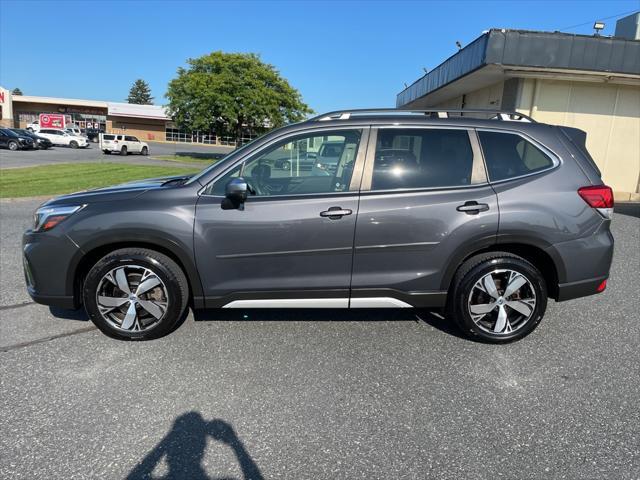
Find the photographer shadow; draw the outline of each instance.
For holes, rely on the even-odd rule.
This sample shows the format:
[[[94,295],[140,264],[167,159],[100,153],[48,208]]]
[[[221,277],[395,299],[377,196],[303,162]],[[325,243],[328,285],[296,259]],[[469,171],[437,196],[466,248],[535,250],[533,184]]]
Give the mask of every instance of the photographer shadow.
[[[171,430],[138,465],[134,467],[126,478],[130,480],[155,479],[160,478],[164,480],[182,479],[199,480],[233,480],[229,477],[210,477],[202,466],[202,462],[209,437],[231,448],[235,455],[242,472],[243,480],[263,480],[264,478],[259,469],[247,451],[231,425],[219,419],[205,421],[199,412],[191,411],[180,416],[176,419]],[[164,457],[168,468],[166,475],[157,476],[152,473],[161,462]]]

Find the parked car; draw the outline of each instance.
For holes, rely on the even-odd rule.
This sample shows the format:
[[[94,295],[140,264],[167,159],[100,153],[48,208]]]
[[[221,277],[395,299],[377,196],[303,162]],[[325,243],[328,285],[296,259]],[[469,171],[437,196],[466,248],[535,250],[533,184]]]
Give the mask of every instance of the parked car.
[[[329,113],[273,131],[238,150],[198,174],[147,180],[66,195],[48,201],[37,210],[34,225],[23,236],[24,263],[28,292],[36,302],[68,308],[84,307],[92,321],[105,333],[119,339],[149,339],[165,335],[179,324],[187,308],[255,308],[312,307],[353,308],[423,308],[439,310],[468,336],[487,342],[502,343],[519,339],[533,331],[543,318],[549,298],[561,301],[599,293],[606,289],[614,243],[610,230],[614,196],[585,147],[586,134],[580,130],[539,123],[513,112],[494,120],[472,116],[476,111],[426,113],[376,110]],[[341,143],[343,152],[332,175],[292,167],[289,172],[275,171],[266,159],[279,158],[305,143],[313,146],[327,136]]]
[[[0,147],[4,147],[9,149],[13,151],[27,149],[34,149],[34,144],[33,139],[29,136],[16,133],[10,129],[4,128],[0,128]]]
[[[103,152],[105,154],[110,154],[113,152],[126,156],[128,154],[135,153],[147,156],[149,152],[148,144],[140,141],[137,137],[123,134],[103,134],[105,133],[99,135],[99,147]]]
[[[90,142],[94,143],[98,143],[99,141],[99,136],[101,133],[105,133],[104,130],[100,129],[96,129],[90,128],[92,129],[87,129],[83,130],[83,136],[86,136],[89,140]]]
[[[24,129],[10,129],[15,133],[22,136],[30,137],[33,141],[34,147],[40,149],[47,149],[52,147],[52,142],[48,139],[44,137],[40,136],[36,134],[31,131]]]
[[[32,122],[28,124],[27,123],[26,130],[33,132],[38,132],[40,128],[39,121],[40,120],[36,120]]]
[[[342,142],[331,141],[327,141],[322,143],[318,151],[316,161],[318,167],[329,171],[334,172],[337,165],[343,152],[343,146]]]
[[[73,136],[83,137],[84,138],[88,139],[88,138],[82,131],[79,127],[75,126],[71,126],[64,129],[65,132]]]
[[[64,130],[52,129],[41,129],[36,133],[40,136],[46,138],[51,141],[53,145],[68,146],[72,148],[85,148],[89,147],[88,140],[84,137],[70,134]]]

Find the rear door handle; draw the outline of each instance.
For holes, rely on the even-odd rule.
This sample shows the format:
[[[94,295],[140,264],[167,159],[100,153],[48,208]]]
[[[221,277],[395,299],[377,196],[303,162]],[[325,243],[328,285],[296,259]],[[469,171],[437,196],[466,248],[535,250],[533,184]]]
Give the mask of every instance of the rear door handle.
[[[330,219],[339,219],[344,216],[352,214],[352,210],[348,209],[344,209],[337,207],[331,207],[326,211],[320,212],[320,217],[327,217]]]
[[[475,201],[468,201],[463,205],[461,205],[456,208],[458,211],[473,215],[477,214],[480,212],[489,210],[489,205],[484,203],[479,203]]]

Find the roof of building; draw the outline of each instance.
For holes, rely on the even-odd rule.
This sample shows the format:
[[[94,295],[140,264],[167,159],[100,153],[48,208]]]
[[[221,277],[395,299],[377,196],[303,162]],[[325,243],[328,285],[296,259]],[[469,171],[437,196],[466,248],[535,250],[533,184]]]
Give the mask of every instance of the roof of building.
[[[140,118],[164,120],[170,120],[170,118],[166,112],[165,107],[154,105],[144,105],[124,103],[108,102],[108,114],[114,116],[135,117]]]
[[[165,107],[156,105],[143,105],[92,100],[46,97],[23,95],[12,95],[13,102],[34,103],[71,106],[97,108],[103,108],[107,110],[107,114],[113,116],[132,117],[139,118],[163,120],[171,120],[166,112]]]
[[[12,98],[13,102],[36,103],[48,104],[63,105],[82,106],[98,108],[107,108],[107,102],[93,100],[73,99],[49,97],[45,97],[25,95],[13,95]]]
[[[611,37],[568,34],[557,32],[549,32],[497,29],[492,29],[482,35],[409,86],[397,95],[396,106],[402,107],[482,68],[493,65],[514,69],[582,73],[592,73],[597,72],[609,75],[640,76],[640,41]]]

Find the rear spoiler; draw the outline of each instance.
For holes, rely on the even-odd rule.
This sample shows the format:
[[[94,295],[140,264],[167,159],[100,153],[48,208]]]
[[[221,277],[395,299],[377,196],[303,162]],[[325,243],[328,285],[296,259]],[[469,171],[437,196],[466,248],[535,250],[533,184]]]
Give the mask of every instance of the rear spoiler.
[[[557,126],[560,130],[567,138],[579,151],[587,159],[591,166],[595,169],[598,174],[598,176],[602,177],[602,173],[593,159],[589,153],[586,147],[586,143],[587,133],[584,131],[576,128],[563,126]]]

